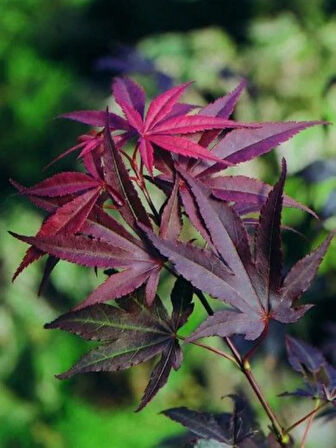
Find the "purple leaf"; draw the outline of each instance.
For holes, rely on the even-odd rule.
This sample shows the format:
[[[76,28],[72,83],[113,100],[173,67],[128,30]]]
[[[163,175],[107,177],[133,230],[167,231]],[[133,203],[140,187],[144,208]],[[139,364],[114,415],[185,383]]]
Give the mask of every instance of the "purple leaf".
[[[106,115],[105,111],[87,111],[76,111],[63,114],[58,117],[60,118],[64,118],[80,122],[86,124],[90,126],[100,127],[104,127],[106,122]],[[129,130],[129,125],[125,119],[113,113],[109,113],[108,117],[109,127],[111,129]]]
[[[202,182],[211,189],[213,195],[219,199],[226,201],[232,201],[241,204],[257,204],[259,209],[265,202],[268,195],[272,188],[271,186],[262,182],[262,181],[244,176],[217,176],[219,177],[202,178]],[[288,196],[284,195],[283,200],[283,206],[297,208],[303,210],[311,214],[316,218],[318,217],[313,211],[304,205],[296,201]]]
[[[158,392],[166,383],[168,379],[174,360],[176,347],[178,347],[178,342],[172,341],[168,347],[166,347],[164,351],[160,360],[154,368],[151,375],[149,382],[146,388],[143,396],[137,410],[138,411],[142,410],[154,397]]]
[[[280,230],[283,195],[283,191],[286,175],[286,164],[283,159],[282,166],[282,171],[281,176],[277,184],[269,194],[265,205],[262,207],[259,219],[259,225],[256,232],[255,239],[255,260],[256,270],[259,277],[259,289],[260,293],[264,299],[262,302],[264,309],[269,310],[269,304],[271,291],[276,291],[280,288],[282,265],[281,236]]]
[[[146,298],[146,302],[149,307],[152,305],[156,297],[156,294],[160,278],[161,266],[159,265],[156,269],[152,269],[152,270],[150,274],[146,283],[145,292]]]
[[[76,193],[98,187],[100,183],[83,173],[77,172],[62,172],[64,173],[57,174],[31,187],[25,189],[25,194],[44,197],[58,197]]]
[[[262,123],[260,127],[256,129],[244,129],[234,130],[226,135],[213,149],[213,154],[218,157],[235,164],[241,163],[252,159],[268,152],[279,144],[288,140],[300,131],[312,126],[324,124],[324,122],[316,121],[310,121],[306,122],[296,122]],[[218,171],[222,169],[221,165],[217,165],[207,170],[208,173]]]
[[[157,134],[154,134],[150,136],[151,142],[164,149],[181,155],[193,158],[202,158],[202,159],[215,161],[224,166],[230,165],[230,163],[222,160],[217,157],[211,152],[193,141],[183,137]]]
[[[188,410],[190,409],[183,407],[178,408],[174,408],[163,411],[162,413],[171,419],[183,425],[193,433],[199,437],[207,439],[212,439],[223,442],[228,442],[227,438],[222,427],[213,414],[207,413],[200,413],[196,411]]]
[[[160,237],[173,241],[177,240],[179,236],[182,229],[182,221],[181,212],[178,193],[179,187],[179,179],[177,175],[176,177],[173,189],[164,207],[161,218],[160,233]]]
[[[128,224],[137,232],[137,223],[138,221],[151,228],[151,223],[147,214],[143,206],[133,185],[119,152],[117,151],[113,142],[109,131],[105,127],[104,141],[105,145],[104,152],[102,157],[105,165],[105,181],[114,188],[125,201],[124,205],[119,208],[120,213]]]
[[[188,116],[179,116],[167,119],[153,127],[148,131],[148,135],[162,134],[166,135],[185,134],[191,134],[206,130],[233,128],[254,128],[258,126],[251,124],[246,124],[218,117],[210,117],[199,115],[190,115]]]
[[[224,96],[217,99],[217,100],[201,109],[200,114],[205,116],[227,118],[231,115],[236,104],[241,94],[246,86],[246,80],[242,80],[238,86],[233,90]]]
[[[214,336],[228,337],[234,334],[243,334],[247,340],[254,340],[258,338],[264,329],[265,325],[262,315],[255,313],[246,314],[233,311],[226,310],[214,312],[214,315],[208,317],[186,340],[186,342],[191,342],[203,337]]]
[[[207,242],[210,247],[212,247],[212,242],[208,232],[205,227],[201,217],[194,198],[186,185],[183,185],[180,189],[180,196],[185,210],[192,224],[195,228],[201,235],[206,242]]]
[[[99,267],[103,268],[116,267],[123,267],[132,266],[137,259],[142,261],[143,256],[143,252],[132,253],[118,247],[113,246],[105,242],[88,238],[84,236],[66,235],[61,234],[49,236],[28,237],[16,234],[11,232],[12,235],[20,240],[32,245],[39,250],[50,254],[61,259],[74,263],[90,267]]]
[[[81,229],[87,217],[90,213],[100,194],[100,187],[85,193],[57,208],[55,212],[50,217],[45,220],[37,234],[37,238],[56,235],[60,233],[75,233]],[[40,258],[43,254],[40,249],[37,250],[35,246],[34,248],[29,248],[19,266],[13,276],[13,280],[29,265]],[[11,234],[20,239],[24,238],[12,233]]]
[[[238,291],[231,286],[233,276],[225,265],[221,261],[218,257],[209,251],[200,249],[189,244],[175,243],[161,239],[152,232],[143,228],[150,240],[163,256],[167,257],[179,273],[195,287],[204,291],[243,310],[251,310],[251,308]]]
[[[186,181],[195,197],[198,207],[200,213],[211,238],[212,242],[229,267],[236,276],[231,281],[232,286],[236,280],[236,288],[242,296],[255,303],[259,301],[250,278],[252,266],[251,255],[246,232],[244,227],[238,216],[236,216],[230,207],[224,203],[219,202],[210,198],[209,193],[204,187],[185,172],[180,171],[181,175]]]
[[[145,100],[145,94],[143,89],[139,85],[129,78],[125,77],[126,78],[117,78],[114,80],[112,88],[114,97],[118,104],[125,103],[132,107],[143,117],[144,112]]]
[[[326,365],[326,362],[321,352],[315,348],[304,342],[289,336],[286,336],[286,344],[288,359],[293,369],[304,374],[308,371],[314,373],[318,372],[320,368]]]
[[[328,248],[332,238],[330,234],[321,245],[305,257],[300,260],[294,265],[285,278],[280,292],[282,299],[286,302],[292,303],[308,289],[317,272],[319,266]]]
[[[82,302],[76,306],[76,310],[84,308],[93,305],[106,302],[107,301],[117,299],[131,293],[144,284],[150,276],[155,268],[151,263],[133,263],[133,266],[131,266],[125,270],[111,275],[104,283],[99,286]]]
[[[139,112],[130,105],[125,102],[119,100],[119,104],[130,126],[134,128],[138,133],[143,133],[143,119]]]
[[[176,330],[184,325],[193,310],[192,300],[193,296],[193,289],[189,282],[188,282],[181,277],[178,277],[174,285],[171,295],[171,299],[173,307],[172,318],[173,325]]]
[[[182,94],[191,83],[190,82],[174,87],[156,97],[151,103],[147,112],[146,117],[146,130],[150,129],[163,119],[170,113]]]
[[[246,85],[246,81],[244,79],[235,89],[223,97],[218,98],[217,100],[210,104],[206,106],[199,112],[201,115],[210,116],[214,117],[215,116],[228,119],[231,114],[240,96]],[[218,136],[219,132],[218,129],[214,131],[206,131],[203,133],[199,143],[201,146],[208,147],[211,142]]]

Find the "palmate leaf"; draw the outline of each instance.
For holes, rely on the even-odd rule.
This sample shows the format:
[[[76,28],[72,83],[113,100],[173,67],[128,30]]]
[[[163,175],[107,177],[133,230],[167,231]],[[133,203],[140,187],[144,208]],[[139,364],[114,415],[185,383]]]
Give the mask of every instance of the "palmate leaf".
[[[305,129],[315,125],[323,124],[323,122],[313,121],[309,122],[288,122],[260,123],[258,129],[237,129],[230,132],[215,145],[210,153],[234,165],[252,159],[272,150],[276,146],[288,140]],[[265,202],[272,187],[258,180],[243,176],[213,176],[224,169],[223,165],[201,159],[194,162],[190,161],[186,164],[184,160],[176,161],[177,166],[187,171],[192,177],[196,178],[212,191],[215,197],[222,200],[235,202],[237,206],[236,210],[241,214],[259,211]],[[217,100],[213,106],[218,102],[218,107],[207,106],[199,112],[218,116],[222,116],[221,104],[225,112],[225,103],[232,100],[229,93],[229,98],[224,97]],[[284,206],[301,209],[317,217],[313,211],[289,197],[284,195]],[[218,131],[204,131],[199,141],[202,146],[207,146],[218,135]],[[157,182],[164,181],[169,183],[173,182],[174,176],[171,170],[164,171],[164,165],[157,166],[165,175],[157,177]],[[234,101],[230,108],[234,105],[243,86],[239,85],[236,90],[237,96],[232,93]],[[180,185],[180,194],[186,196],[186,192],[182,192],[183,185]],[[196,227],[195,215],[190,217]],[[204,237],[203,231],[198,224],[198,228]]]
[[[199,412],[191,410],[185,407],[174,408],[163,411],[164,415],[184,426],[194,435],[198,438],[195,447],[200,446],[208,447],[215,446],[249,448],[265,448],[269,446],[265,438],[256,422],[253,414],[245,398],[237,395],[230,396],[234,404],[232,413],[227,413],[215,414],[207,412]],[[212,445],[216,442],[219,445]],[[207,446],[206,442],[210,443]]]
[[[83,226],[85,221],[98,199],[101,193],[101,187],[96,187],[76,197],[70,201],[56,208],[53,214],[45,220],[35,238],[71,233],[70,234],[80,231]],[[45,251],[34,246],[29,248],[19,266],[13,276],[13,280],[29,265],[40,258],[45,252]],[[18,235],[12,233],[13,236],[18,237]]]
[[[336,404],[336,369],[328,363],[321,351],[305,342],[286,335],[286,346],[289,363],[294,370],[302,374],[305,384],[304,388],[300,388],[292,392],[285,392],[280,396],[289,396],[291,395],[306,398],[310,398],[319,399],[323,401],[328,402],[335,406]]]
[[[130,293],[147,281],[149,281],[154,274],[158,275],[163,263],[158,257],[154,257],[144,246],[141,241],[136,239],[124,229],[115,220],[100,209],[96,207],[92,216],[86,222],[82,229],[82,235],[62,235],[27,237],[14,234],[14,236],[29,244],[33,245],[35,250],[42,251],[64,260],[89,267],[112,268],[121,268],[125,270],[111,275],[106,281],[90,294],[88,298],[79,305],[77,309],[97,303],[101,303],[118,298]],[[152,303],[156,293],[157,282],[150,290],[146,289],[148,305]]]
[[[256,339],[266,327],[271,318],[286,323],[295,322],[309,309],[310,305],[297,306],[297,300],[308,287],[314,276],[330,241],[330,237],[307,258],[300,261],[294,266],[295,277],[291,274],[283,280],[281,270],[281,247],[280,234],[281,214],[286,167],[284,161],[282,173],[279,181],[269,194],[266,203],[262,208],[256,232],[256,238],[253,258],[243,223],[230,206],[213,198],[210,191],[187,173],[180,170],[180,174],[190,189],[214,248],[212,252],[201,250],[194,246],[164,241],[148,230],[147,235],[156,248],[173,264],[177,272],[192,283],[196,287],[230,304],[235,309],[215,312],[187,340],[192,341],[201,337],[217,335],[224,337],[234,334],[244,334],[246,339]],[[292,287],[295,294],[290,293]]]
[[[215,117],[198,115],[184,115],[190,110],[191,106],[179,105],[178,100],[190,83],[186,83],[179,86],[174,87],[158,96],[150,104],[146,116],[144,116],[143,109],[138,107],[129,95],[122,94],[121,89],[117,89],[115,98],[122,110],[129,124],[138,135],[138,146],[142,160],[149,173],[153,176],[154,156],[154,145],[167,151],[189,157],[211,160],[225,166],[230,165],[225,161],[219,159],[201,145],[183,136],[209,130],[218,129],[249,127],[256,127],[256,125],[249,125],[232,121],[219,116]],[[125,85],[122,90],[124,92],[130,89]]]
[[[17,236],[26,242],[30,241],[35,246],[30,248],[19,269],[21,269],[44,254],[42,247],[51,255],[68,261],[93,267],[114,267],[123,268],[124,270],[113,275],[94,291],[89,296],[78,308],[118,298],[130,293],[146,282],[147,303],[152,304],[155,296],[162,263],[157,254],[153,257],[153,251],[144,245],[143,241],[135,237],[111,216],[104,212],[101,206],[92,204],[86,215],[81,214],[80,227],[67,228],[67,232],[63,232],[62,236],[43,234],[39,233],[35,238]],[[36,205],[51,213],[58,215],[64,208],[69,209],[69,196],[59,197],[39,197],[33,195],[23,187],[15,183],[16,187],[22,192]],[[137,208],[139,199],[132,192],[129,187],[126,194],[127,200],[127,208],[124,216],[131,216],[135,223],[133,207],[138,213],[146,223],[150,223],[144,209]],[[128,187],[127,172],[122,164],[122,171],[123,186]],[[83,207],[81,196],[74,198],[75,203]],[[45,278],[51,274],[47,264]],[[80,230],[81,235],[72,235]],[[90,196],[91,190],[84,194]],[[142,235],[137,226],[137,231]]]
[[[146,308],[144,289],[141,289],[131,296],[124,298],[118,302],[119,307],[102,304],[91,306],[63,315],[45,327],[50,329],[57,328],[76,334],[87,340],[96,340],[104,343],[86,355],[70,369],[57,377],[62,379],[68,378],[78,373],[98,371],[107,371],[111,372],[131,367],[152,358],[160,353],[161,359],[154,368],[143,397],[138,408],[140,411],[166,383],[172,368],[177,370],[182,362],[182,352],[177,339],[176,332],[186,321],[192,309],[191,299],[181,305],[176,303],[176,296],[173,302],[173,317],[169,317],[166,310],[158,296],[150,309]],[[178,285],[185,281],[180,278]]]

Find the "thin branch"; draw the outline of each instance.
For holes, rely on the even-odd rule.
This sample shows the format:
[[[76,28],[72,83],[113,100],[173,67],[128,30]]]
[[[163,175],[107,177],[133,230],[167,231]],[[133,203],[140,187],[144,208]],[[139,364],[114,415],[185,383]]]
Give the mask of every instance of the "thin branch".
[[[194,341],[189,342],[189,343],[205,349],[219,355],[219,356],[224,357],[224,358],[229,360],[233,363],[240,369],[240,367],[235,358],[232,356],[220,350],[210,346],[206,344],[201,343]],[[181,336],[178,335],[177,337],[182,340],[185,340],[185,338]]]
[[[233,355],[233,357],[240,368],[240,369],[247,379],[251,387],[265,411],[271,421],[274,432],[279,442],[284,447],[288,442],[289,437],[281,425],[276,415],[271,408],[264,395],[252,372],[250,364],[246,359],[243,360],[238,350],[232,340],[228,337],[223,338]],[[201,291],[197,290],[195,292],[198,296],[201,302],[209,315],[213,315],[213,311],[204,294]]]
[[[314,419],[314,418],[316,415],[316,409],[318,408],[319,404],[319,400],[317,400],[314,408],[315,412],[309,417],[308,422],[305,429],[302,440],[300,444],[300,448],[304,448],[307,440],[308,434],[312,426]]]
[[[314,415],[329,404],[329,402],[323,402],[323,403],[316,408],[315,408],[310,412],[294,423],[286,429],[287,434],[288,433],[301,424],[313,415]]]

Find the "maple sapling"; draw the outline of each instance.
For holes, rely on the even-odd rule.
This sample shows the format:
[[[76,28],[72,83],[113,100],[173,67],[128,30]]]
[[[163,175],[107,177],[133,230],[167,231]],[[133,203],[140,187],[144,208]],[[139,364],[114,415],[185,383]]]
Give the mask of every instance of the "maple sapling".
[[[240,395],[230,395],[234,404],[233,413],[218,415],[193,411],[182,407],[164,411],[165,415],[187,427],[192,437],[185,442],[196,447],[268,447],[292,445],[291,430],[308,420],[301,446],[305,444],[314,417],[323,407],[335,411],[336,395],[336,371],[319,351],[300,341],[287,336],[286,343],[291,367],[304,376],[305,387],[289,394],[316,399],[316,407],[308,414],[287,427],[272,409],[253,373],[252,358],[267,336],[271,320],[287,325],[301,319],[312,307],[299,301],[312,282],[331,241],[330,235],[317,248],[300,260],[284,275],[281,241],[281,214],[283,206],[298,208],[316,217],[313,211],[285,194],[286,162],[282,161],[280,178],[274,187],[251,177],[225,174],[226,168],[263,155],[308,127],[323,124],[317,121],[293,122],[241,123],[229,118],[245,86],[244,80],[233,91],[204,107],[178,102],[190,83],[174,87],[155,98],[145,112],[145,94],[140,86],[129,78],[117,78],[112,85],[113,98],[120,109],[120,115],[107,111],[77,111],[62,116],[100,129],[80,136],[79,143],[60,155],[50,165],[78,149],[84,172],[67,172],[56,174],[31,187],[25,187],[12,180],[13,187],[48,214],[36,236],[11,235],[30,245],[15,274],[14,279],[29,265],[48,254],[40,290],[60,259],[95,269],[103,269],[107,276],[104,282],[72,310],[44,326],[49,329],[61,329],[101,343],[68,370],[57,377],[63,379],[82,372],[113,371],[125,369],[159,356],[137,410],[145,407],[166,383],[172,370],[178,370],[183,362],[183,345],[192,344],[232,362],[242,373],[270,421],[270,433],[264,436],[246,400]],[[193,300],[200,300],[208,316],[190,335],[182,337],[179,332],[194,311]],[[167,298],[159,299],[157,290],[163,268],[176,279],[170,296],[172,313],[166,311]],[[203,241],[183,241],[181,233],[188,219]],[[254,343],[246,353],[241,353],[231,338],[236,334]],[[227,348],[221,350],[198,340],[214,336],[222,338]],[[160,188],[166,197],[162,204],[156,204],[152,196],[153,188]],[[204,293],[223,304],[214,312]]]

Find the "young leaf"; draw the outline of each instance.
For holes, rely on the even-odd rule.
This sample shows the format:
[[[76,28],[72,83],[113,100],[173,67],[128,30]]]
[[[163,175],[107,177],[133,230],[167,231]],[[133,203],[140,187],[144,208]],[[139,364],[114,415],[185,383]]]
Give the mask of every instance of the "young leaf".
[[[129,124],[138,135],[138,141],[141,157],[149,173],[153,175],[154,157],[154,151],[153,144],[167,151],[190,157],[206,159],[227,166],[227,162],[219,159],[202,146],[180,135],[194,134],[204,130],[249,127],[255,127],[255,125],[248,125],[236,122],[219,117],[213,117],[197,115],[188,116],[182,114],[182,107],[177,111],[178,101],[183,92],[190,83],[187,83],[173,88],[155,98],[150,104],[145,118],[140,108],[135,108],[134,101],[117,91],[117,100],[123,111]],[[188,108],[183,107],[186,113]]]

